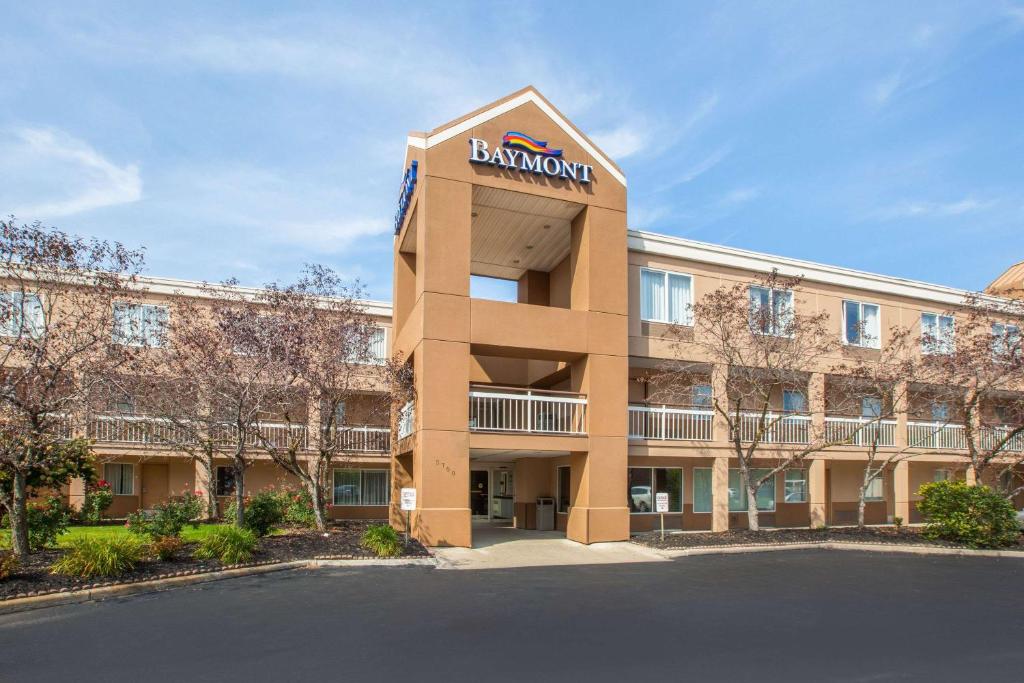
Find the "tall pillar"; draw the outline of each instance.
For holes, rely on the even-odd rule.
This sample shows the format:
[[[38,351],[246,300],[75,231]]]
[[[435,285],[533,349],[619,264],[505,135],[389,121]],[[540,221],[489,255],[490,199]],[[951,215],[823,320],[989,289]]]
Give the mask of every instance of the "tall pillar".
[[[712,531],[727,531],[729,526],[728,491],[729,459],[725,456],[714,457],[712,472]]]
[[[894,393],[895,398],[893,409],[896,420],[895,448],[902,449],[908,447],[908,422],[909,400],[909,389],[906,382],[901,382],[896,385]]]
[[[826,392],[826,377],[824,373],[816,372],[810,374],[808,381],[808,409],[811,415],[812,439],[824,439],[826,424],[825,418],[826,404],[825,396]]]
[[[825,459],[814,459],[809,461],[809,465],[807,469],[808,494],[809,498],[809,515],[811,528],[820,528],[826,526],[828,520],[827,511],[826,463]]]
[[[895,465],[893,475],[894,501],[894,517],[898,517],[902,518],[904,524],[910,523],[910,496],[909,469],[909,463],[905,460]]]

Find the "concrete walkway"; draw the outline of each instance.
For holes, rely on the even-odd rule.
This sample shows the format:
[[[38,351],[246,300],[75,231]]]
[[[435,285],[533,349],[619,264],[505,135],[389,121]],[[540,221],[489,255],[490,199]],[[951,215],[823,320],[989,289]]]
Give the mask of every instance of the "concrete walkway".
[[[599,543],[588,546],[565,539],[565,533],[522,530],[509,527],[486,524],[474,524],[473,531],[474,548],[432,548],[439,562],[438,567],[444,569],[494,569],[499,568],[651,562],[667,561],[666,557],[653,550],[626,542]]]

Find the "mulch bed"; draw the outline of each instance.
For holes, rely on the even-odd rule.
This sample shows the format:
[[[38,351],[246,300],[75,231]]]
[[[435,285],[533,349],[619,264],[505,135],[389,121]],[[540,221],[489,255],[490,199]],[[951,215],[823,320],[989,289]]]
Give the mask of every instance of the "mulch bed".
[[[172,561],[148,560],[139,563],[133,571],[121,577],[80,579],[50,573],[49,566],[65,552],[60,549],[50,549],[33,553],[21,565],[15,574],[5,580],[0,580],[0,601],[12,598],[56,592],[65,592],[103,585],[140,582],[182,574],[196,574],[222,570],[227,568],[216,560],[198,560],[191,557],[196,543],[185,543]],[[359,541],[366,528],[375,522],[347,521],[333,524],[327,537],[306,529],[291,529],[285,534],[261,538],[251,561],[245,566],[300,560],[325,559],[378,559],[360,546]],[[427,558],[431,555],[418,541],[412,539],[400,558]]]
[[[666,533],[664,542],[660,538],[660,532],[656,531],[634,535],[631,540],[637,544],[660,549],[678,549],[762,545],[782,545],[799,543],[836,542],[901,545],[953,548],[966,548],[966,546],[940,541],[934,541],[924,537],[920,528],[904,528],[897,532],[894,527],[868,527],[863,529],[849,528],[810,529],[804,528],[782,529],[770,529],[754,532],[743,529],[715,532]],[[1016,544],[1001,550],[1024,551],[1024,536]]]

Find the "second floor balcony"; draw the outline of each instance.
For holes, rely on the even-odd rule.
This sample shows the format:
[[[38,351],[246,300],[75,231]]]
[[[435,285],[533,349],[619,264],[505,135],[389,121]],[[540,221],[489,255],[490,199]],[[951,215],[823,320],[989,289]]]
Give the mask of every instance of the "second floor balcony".
[[[575,393],[488,385],[471,385],[469,393],[469,427],[471,431],[541,434],[560,435],[585,435],[587,431],[587,399],[585,395]]]
[[[710,441],[713,436],[713,413],[710,408],[698,406],[680,406],[637,404],[630,404],[629,409],[629,439],[666,440],[683,440]]]

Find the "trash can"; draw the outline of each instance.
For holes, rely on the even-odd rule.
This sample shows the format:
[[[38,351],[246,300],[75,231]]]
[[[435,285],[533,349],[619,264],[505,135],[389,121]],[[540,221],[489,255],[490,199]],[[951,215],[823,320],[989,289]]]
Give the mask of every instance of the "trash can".
[[[538,497],[536,501],[536,529],[542,531],[551,531],[555,529],[554,520],[554,499],[549,497]]]

